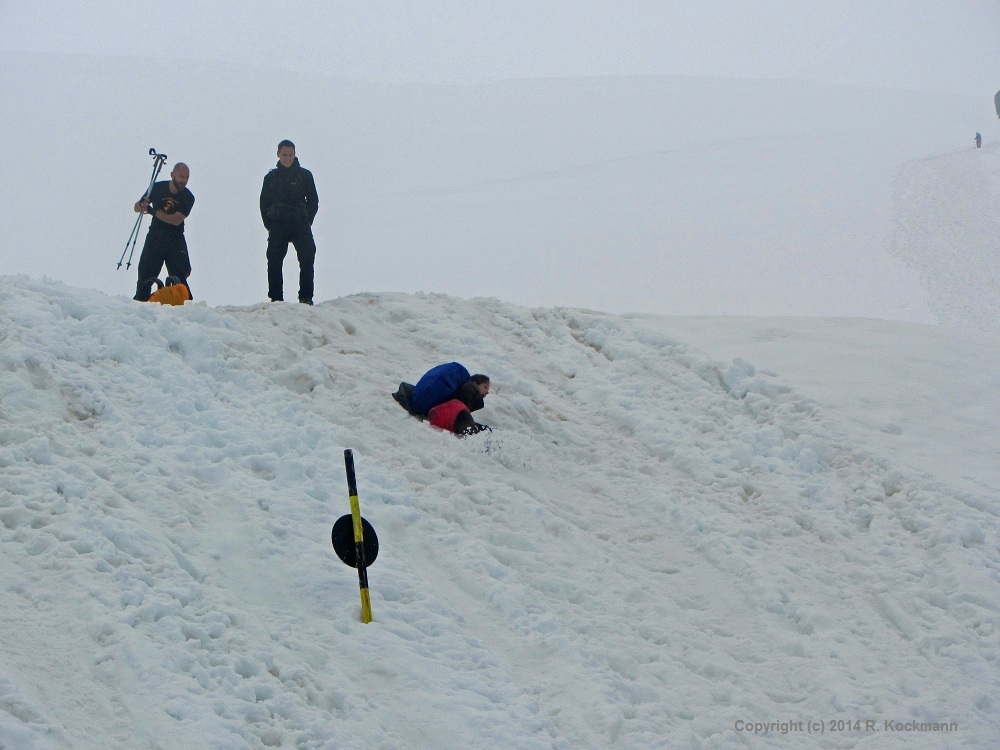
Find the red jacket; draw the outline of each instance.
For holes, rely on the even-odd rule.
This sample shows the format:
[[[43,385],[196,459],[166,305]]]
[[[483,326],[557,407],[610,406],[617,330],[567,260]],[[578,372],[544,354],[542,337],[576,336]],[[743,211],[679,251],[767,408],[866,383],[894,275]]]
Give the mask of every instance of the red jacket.
[[[468,408],[465,403],[458,399],[452,399],[430,409],[428,416],[430,423],[435,426],[454,433],[456,420],[463,411],[468,412]]]

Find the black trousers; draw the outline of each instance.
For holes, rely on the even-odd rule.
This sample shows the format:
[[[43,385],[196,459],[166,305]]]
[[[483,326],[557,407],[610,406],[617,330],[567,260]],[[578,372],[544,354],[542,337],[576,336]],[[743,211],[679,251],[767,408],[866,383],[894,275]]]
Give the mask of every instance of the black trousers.
[[[290,243],[294,246],[300,269],[298,299],[312,302],[314,291],[314,265],[316,248],[310,225],[275,225],[269,231],[267,248],[268,286],[268,297],[272,300],[283,300],[283,277],[282,266]]]
[[[138,281],[134,300],[147,301],[152,291],[152,286],[165,263],[168,276],[175,276],[182,280],[190,289],[187,279],[191,272],[191,266],[184,234],[180,232],[155,232],[151,230],[147,234],[138,265]]]

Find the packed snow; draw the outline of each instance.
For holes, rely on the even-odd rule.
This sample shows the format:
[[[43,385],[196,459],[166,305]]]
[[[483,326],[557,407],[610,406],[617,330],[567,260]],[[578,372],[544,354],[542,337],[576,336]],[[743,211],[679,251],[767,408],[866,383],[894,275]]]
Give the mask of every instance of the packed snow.
[[[997,508],[998,341],[995,336],[900,323],[626,317],[570,308],[528,309],[484,297],[466,300],[440,295],[358,294],[319,304],[168,308],[22,276],[0,279],[0,550],[0,648],[0,748],[495,748],[988,747],[997,740],[1000,579]],[[435,364],[453,359],[491,375],[495,386],[478,418],[494,432],[459,440],[408,416],[388,395]],[[374,621],[362,624],[357,572],[338,561],[329,539],[333,521],[350,510],[342,451],[354,450],[362,513],[378,532],[381,553],[368,571]],[[926,457],[944,436],[963,461],[958,479]],[[929,424],[910,425],[899,413],[928,399],[938,406]],[[718,350],[742,348],[743,357],[713,357],[698,349],[702,339]],[[909,348],[941,360],[928,367],[903,353]],[[956,417],[975,405],[981,414],[954,430]],[[772,362],[767,343],[783,339],[783,356]]]

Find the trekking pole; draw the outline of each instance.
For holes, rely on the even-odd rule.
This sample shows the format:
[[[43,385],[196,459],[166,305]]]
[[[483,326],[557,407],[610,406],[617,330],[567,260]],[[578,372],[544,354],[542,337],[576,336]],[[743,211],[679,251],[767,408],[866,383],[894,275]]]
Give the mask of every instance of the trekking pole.
[[[140,213],[126,243],[125,248],[119,261],[116,270],[121,268],[126,252],[130,255],[126,264],[126,269],[130,268],[132,258],[142,219],[144,214]],[[154,164],[151,179],[144,195],[141,200],[148,199],[158,176],[168,156],[156,152],[155,148],[149,148],[149,155],[154,156]]]

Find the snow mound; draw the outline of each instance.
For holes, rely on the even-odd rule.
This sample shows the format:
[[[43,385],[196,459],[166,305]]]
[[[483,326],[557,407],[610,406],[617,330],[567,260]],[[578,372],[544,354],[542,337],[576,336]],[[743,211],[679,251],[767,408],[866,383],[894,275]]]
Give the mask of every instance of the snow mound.
[[[464,300],[437,295],[363,294],[315,305],[163,308],[21,277],[5,277],[0,289],[0,748],[678,748],[801,747],[806,739],[786,722],[828,721],[817,747],[855,747],[876,732],[832,731],[830,720],[853,719],[943,725],[965,746],[985,747],[998,736],[998,512],[987,498],[958,493],[867,448],[848,422],[747,360],[718,361],[648,323],[584,310],[520,308],[491,299]],[[452,359],[491,375],[495,387],[481,416],[496,431],[460,441],[407,416],[389,396],[399,382]],[[354,449],[362,511],[380,534],[380,556],[369,572],[374,623],[361,625],[356,574],[335,559],[329,528],[348,508],[342,450]],[[907,747],[941,747],[939,731],[910,732]]]

